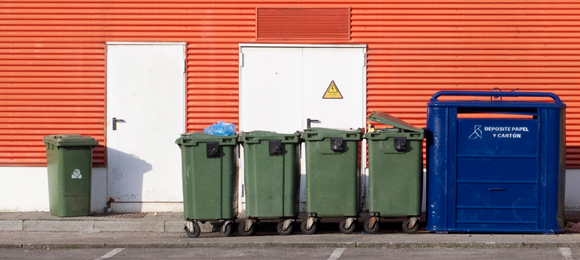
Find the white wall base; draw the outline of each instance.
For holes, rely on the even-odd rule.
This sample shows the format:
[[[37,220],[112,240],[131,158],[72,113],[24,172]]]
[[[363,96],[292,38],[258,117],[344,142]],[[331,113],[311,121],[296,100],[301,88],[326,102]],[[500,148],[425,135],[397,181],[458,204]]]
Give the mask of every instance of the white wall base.
[[[102,167],[103,168],[92,168],[92,183],[91,188],[92,197],[91,204],[91,211],[98,213],[105,213],[107,206],[106,204],[108,200],[107,189],[106,190],[107,184],[107,177],[106,168]]]
[[[0,201],[0,212],[46,211],[49,211],[48,188],[48,179],[46,167],[0,167]],[[115,212],[179,212],[183,211],[183,202],[124,203],[120,203],[111,203],[111,209]],[[99,213],[104,212],[108,198],[106,184],[106,168],[93,168],[92,177],[92,192],[91,211]],[[580,211],[580,191],[577,187],[580,182],[580,169],[570,169],[566,171],[566,183],[565,210]]]
[[[0,211],[5,212],[42,211],[49,211],[48,173],[46,167],[0,167],[0,199]],[[91,211],[96,212],[103,212],[108,198],[106,192],[106,168],[92,168],[92,190]]]
[[[46,167],[0,167],[0,199],[0,211],[16,212],[27,211],[49,211],[48,173]]]
[[[569,169],[566,171],[565,202],[565,209],[572,211],[580,211],[580,190],[578,187],[580,183],[580,169]]]

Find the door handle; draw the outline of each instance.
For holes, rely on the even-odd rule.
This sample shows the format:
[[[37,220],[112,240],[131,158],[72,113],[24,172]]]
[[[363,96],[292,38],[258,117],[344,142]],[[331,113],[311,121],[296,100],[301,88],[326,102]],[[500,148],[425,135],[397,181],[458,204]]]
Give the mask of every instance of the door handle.
[[[126,121],[122,119],[118,119],[115,117],[114,116],[112,120],[113,122],[113,130],[116,131],[117,129],[117,122],[121,123],[125,123]]]
[[[321,122],[317,119],[315,119],[307,118],[307,129],[311,128],[311,123],[319,123]]]

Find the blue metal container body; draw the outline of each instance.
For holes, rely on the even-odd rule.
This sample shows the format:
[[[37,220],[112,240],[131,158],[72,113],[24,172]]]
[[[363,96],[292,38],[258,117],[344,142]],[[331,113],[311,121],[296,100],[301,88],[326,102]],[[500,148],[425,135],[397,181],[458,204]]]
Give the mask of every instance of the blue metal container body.
[[[540,93],[456,92],[442,91],[436,94],[428,104],[427,121],[427,230],[436,232],[527,233],[560,233],[563,229],[565,170],[565,105],[552,93]],[[554,103],[523,101],[438,101],[437,97],[442,95],[505,96],[548,96],[554,99]],[[488,113],[516,114],[521,116],[517,119],[503,119],[493,118]],[[485,118],[470,118],[461,114],[486,113]]]

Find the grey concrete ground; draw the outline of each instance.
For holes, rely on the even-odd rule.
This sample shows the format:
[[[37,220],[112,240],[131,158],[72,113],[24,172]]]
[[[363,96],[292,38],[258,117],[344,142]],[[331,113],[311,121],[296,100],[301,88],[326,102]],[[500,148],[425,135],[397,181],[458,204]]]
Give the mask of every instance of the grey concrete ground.
[[[561,247],[580,248],[580,234],[540,235],[455,234],[439,234],[423,233],[411,235],[400,233],[387,233],[374,235],[362,234],[348,234],[332,233],[309,235],[298,233],[288,236],[282,236],[275,234],[264,234],[251,237],[234,236],[225,238],[215,234],[206,234],[194,239],[187,237],[185,233],[151,232],[35,232],[5,231],[0,233],[0,248],[54,249],[65,248],[218,248],[222,249],[245,248],[263,249],[268,248],[435,248],[439,247],[464,248],[557,248]]]
[[[318,248],[377,249],[392,248],[519,248],[556,248],[566,247],[575,250],[580,247],[580,234],[562,234],[556,235],[526,234],[435,234],[420,230],[418,234],[405,234],[400,231],[400,221],[381,223],[381,231],[375,235],[364,234],[359,230],[355,234],[346,235],[339,232],[336,224],[320,224],[320,231],[313,235],[304,235],[297,229],[291,236],[279,236],[275,230],[275,225],[263,223],[255,237],[243,237],[236,234],[232,237],[221,237],[219,233],[202,233],[200,237],[193,239],[188,237],[183,230],[184,223],[181,213],[146,213],[118,214],[73,218],[61,218],[50,216],[48,212],[38,213],[0,213],[0,248],[9,249],[23,249],[102,248],[106,249],[123,248],[210,248],[229,249]]]
[[[184,224],[183,214],[179,212],[147,213],[101,214],[96,214],[92,216],[80,217],[57,217],[53,216],[48,212],[0,212],[0,231],[57,231],[80,232],[141,232],[182,232]]]

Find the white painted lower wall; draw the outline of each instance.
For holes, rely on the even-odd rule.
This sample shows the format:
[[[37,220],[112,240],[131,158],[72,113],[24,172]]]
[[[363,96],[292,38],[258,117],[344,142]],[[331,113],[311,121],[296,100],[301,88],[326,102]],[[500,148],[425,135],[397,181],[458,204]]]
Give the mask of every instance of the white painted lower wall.
[[[0,167],[0,212],[49,211],[48,186],[48,177],[46,167]],[[101,213],[106,209],[108,200],[107,189],[107,185],[106,168],[92,168],[92,192],[91,211]],[[172,203],[111,203],[112,210],[116,212],[144,212],[183,211],[182,201]],[[566,171],[566,187],[565,206],[566,210],[576,211],[580,211],[580,189],[576,189],[580,181],[580,169],[570,169]]]
[[[48,173],[46,167],[0,167],[0,211],[5,212],[42,211],[49,211]],[[92,168],[92,191],[91,210],[94,212],[102,212],[106,207],[106,203],[108,198],[106,192],[106,168]]]
[[[580,211],[580,189],[577,188],[580,183],[580,169],[568,169],[566,172],[566,184],[565,188],[566,192],[565,201],[565,209],[572,211]]]

